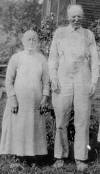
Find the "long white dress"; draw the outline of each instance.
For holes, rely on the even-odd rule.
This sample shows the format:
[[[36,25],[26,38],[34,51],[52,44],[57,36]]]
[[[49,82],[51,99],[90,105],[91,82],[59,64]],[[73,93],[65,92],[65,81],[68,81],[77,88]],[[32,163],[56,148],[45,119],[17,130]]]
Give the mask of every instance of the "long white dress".
[[[49,95],[49,80],[47,62],[46,58],[40,53],[36,53],[33,55],[29,55],[27,51],[22,51],[12,56],[8,65],[7,73],[6,78],[6,83],[7,95],[8,97],[2,124],[2,133],[0,147],[0,154],[14,154],[22,156],[30,156],[47,154],[46,132],[45,127],[45,117],[40,115],[40,113],[39,108],[42,97],[42,95]],[[19,108],[18,113],[16,114],[11,113],[10,97],[14,95],[16,95],[18,100]]]

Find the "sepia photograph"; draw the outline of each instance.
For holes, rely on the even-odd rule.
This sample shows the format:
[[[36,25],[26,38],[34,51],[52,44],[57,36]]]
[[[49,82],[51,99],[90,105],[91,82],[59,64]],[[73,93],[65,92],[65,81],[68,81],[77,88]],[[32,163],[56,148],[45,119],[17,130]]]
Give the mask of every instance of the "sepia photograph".
[[[100,0],[0,0],[0,174],[100,174],[100,42]]]

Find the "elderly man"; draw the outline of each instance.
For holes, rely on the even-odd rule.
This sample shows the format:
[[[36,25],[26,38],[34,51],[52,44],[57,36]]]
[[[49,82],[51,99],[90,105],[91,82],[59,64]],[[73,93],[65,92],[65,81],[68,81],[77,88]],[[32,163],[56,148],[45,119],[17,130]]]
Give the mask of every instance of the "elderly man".
[[[55,144],[54,155],[56,159],[54,166],[59,167],[63,166],[63,158],[67,158],[69,152],[68,145],[68,141],[66,131],[66,125],[68,125],[69,119],[69,114],[71,110],[73,103],[75,112],[74,119],[75,131],[74,154],[76,162],[77,169],[83,171],[88,165],[84,162],[87,160],[88,156],[89,133],[89,124],[90,108],[91,98],[95,91],[96,85],[98,78],[98,57],[95,40],[93,34],[90,30],[82,28],[83,10],[80,5],[70,5],[67,10],[67,12],[69,23],[68,27],[62,27],[56,30],[51,46],[49,61],[49,70],[52,87],[52,101],[56,117],[56,131]]]

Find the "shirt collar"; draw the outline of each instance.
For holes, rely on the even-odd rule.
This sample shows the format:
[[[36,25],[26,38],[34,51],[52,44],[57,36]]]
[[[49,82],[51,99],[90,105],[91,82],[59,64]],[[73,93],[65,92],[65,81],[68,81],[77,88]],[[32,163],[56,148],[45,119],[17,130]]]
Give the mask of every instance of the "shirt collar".
[[[80,33],[82,31],[82,27],[80,26],[77,30],[73,30],[75,29],[71,26],[73,25],[69,25],[68,28],[69,32],[75,32],[75,31]]]

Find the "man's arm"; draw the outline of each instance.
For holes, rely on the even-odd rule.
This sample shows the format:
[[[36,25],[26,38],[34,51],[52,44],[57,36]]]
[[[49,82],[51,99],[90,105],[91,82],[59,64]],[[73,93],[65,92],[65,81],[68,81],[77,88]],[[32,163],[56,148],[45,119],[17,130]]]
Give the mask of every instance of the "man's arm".
[[[91,59],[91,63],[92,77],[92,83],[95,83],[96,84],[98,80],[99,72],[99,64],[98,55],[97,48],[94,35],[91,31],[91,36],[90,47]]]
[[[98,80],[99,74],[99,64],[98,55],[97,48],[94,35],[91,31],[89,34],[90,34],[90,43],[89,47],[91,56],[91,70],[92,76],[91,83],[90,96],[94,95],[96,89],[96,85]]]

